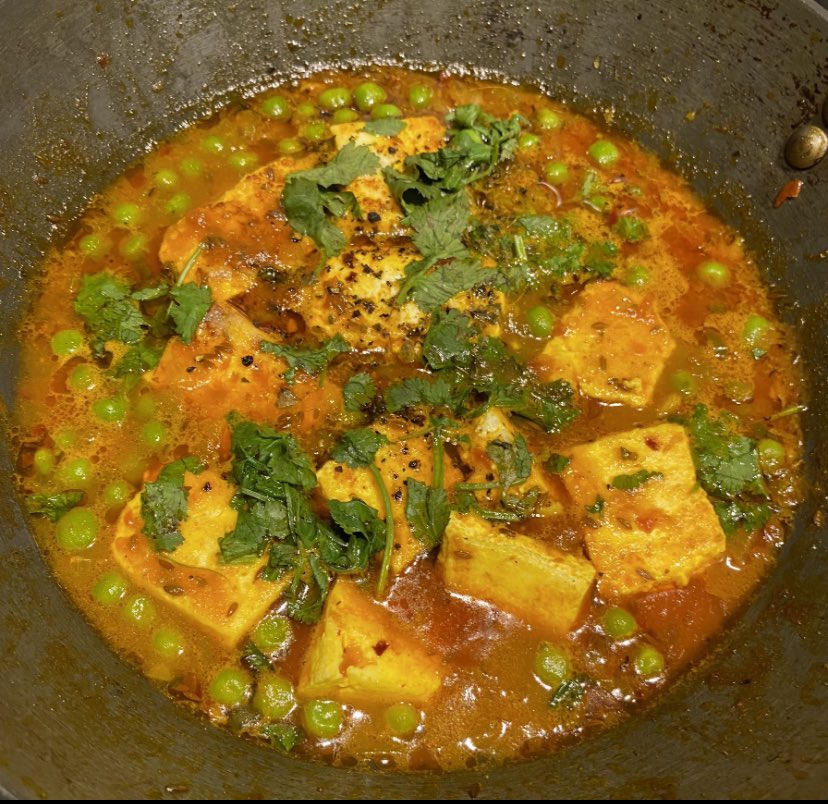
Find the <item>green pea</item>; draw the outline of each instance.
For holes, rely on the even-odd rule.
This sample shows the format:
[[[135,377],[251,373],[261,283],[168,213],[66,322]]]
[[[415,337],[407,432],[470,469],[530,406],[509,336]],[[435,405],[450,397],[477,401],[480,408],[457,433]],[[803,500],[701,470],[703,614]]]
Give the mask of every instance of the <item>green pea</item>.
[[[89,486],[92,479],[93,471],[91,462],[87,459],[82,457],[68,460],[59,467],[58,474],[58,478],[60,482],[65,488],[74,489],[83,489]]]
[[[729,268],[721,263],[714,261],[706,261],[697,266],[697,276],[707,285],[714,288],[719,289],[723,288],[728,285],[730,276]]]
[[[606,140],[599,139],[590,146],[588,150],[588,154],[595,164],[601,167],[611,167],[619,158],[620,154],[617,147],[612,143]]]
[[[534,673],[539,680],[550,687],[556,688],[571,676],[572,672],[571,664],[567,655],[562,649],[547,642],[543,642],[539,645],[534,662]]]
[[[318,116],[318,109],[312,104],[308,102],[304,102],[297,105],[295,112],[296,116],[302,119],[309,119]]]
[[[420,716],[415,707],[407,703],[400,703],[389,706],[385,711],[384,715],[386,724],[395,735],[402,736],[410,736],[415,732],[419,724]]]
[[[370,111],[375,106],[383,103],[387,97],[386,91],[374,82],[365,82],[356,87],[353,93],[354,101],[358,109],[364,112]]]
[[[108,423],[118,423],[124,420],[127,413],[127,403],[125,399],[121,397],[111,397],[96,400],[92,405],[92,411],[95,416],[102,421]]]
[[[110,245],[109,241],[100,235],[96,234],[89,234],[80,238],[78,245],[81,253],[90,258],[99,258],[106,252]]]
[[[130,498],[132,491],[131,486],[123,480],[118,480],[110,483],[103,489],[103,498],[106,505],[112,508],[123,506]]]
[[[244,702],[249,696],[251,689],[250,679],[246,673],[238,668],[228,667],[218,673],[209,686],[209,696],[220,704],[229,707],[237,706]]]
[[[120,602],[125,596],[127,592],[127,582],[121,575],[113,571],[108,571],[101,576],[93,587],[92,593],[95,600],[104,605],[111,606]]]
[[[555,319],[554,315],[550,309],[543,305],[537,305],[528,310],[526,317],[528,326],[532,335],[539,338],[549,338],[552,333],[555,323]]]
[[[191,208],[192,202],[190,195],[186,193],[182,192],[174,195],[169,199],[165,205],[165,212],[169,215],[177,218],[182,216]]]
[[[289,680],[279,675],[262,673],[258,677],[257,687],[253,700],[253,707],[266,718],[272,720],[278,720],[286,717],[293,709],[296,704],[293,686]]]
[[[663,655],[654,647],[650,645],[642,645],[637,649],[633,662],[635,672],[639,675],[645,678],[651,678],[660,675],[665,670],[665,661]]]
[[[164,658],[171,659],[181,656],[184,652],[184,647],[182,635],[175,630],[168,628],[160,628],[154,632],[152,639],[153,648],[156,653]]]
[[[372,107],[371,112],[372,119],[377,119],[398,118],[402,116],[401,110],[395,104],[382,103]]]
[[[143,482],[144,477],[147,467],[145,459],[138,455],[131,453],[127,453],[119,462],[119,470],[126,480],[134,486],[140,486]]]
[[[179,179],[178,175],[173,171],[169,169],[159,169],[153,177],[152,181],[155,186],[162,189],[171,189],[178,185]]]
[[[149,419],[155,414],[156,408],[156,402],[154,397],[150,393],[146,393],[139,396],[134,403],[134,411],[137,416],[142,419]]]
[[[79,330],[73,329],[61,330],[54,334],[50,343],[52,351],[57,357],[67,357],[72,355],[79,351],[84,345],[84,336]]]
[[[451,143],[455,148],[466,149],[482,143],[482,137],[478,132],[472,129],[465,129],[458,132],[452,136]]]
[[[409,89],[408,98],[409,104],[415,109],[420,110],[429,106],[432,100],[433,92],[430,87],[420,84],[416,84]]]
[[[627,271],[624,283],[625,285],[633,287],[642,287],[648,284],[650,280],[650,272],[645,266],[637,265],[632,267]]]
[[[64,429],[54,433],[53,440],[58,450],[65,451],[75,445],[78,439],[78,435],[76,431],[71,429]]]
[[[99,373],[92,365],[85,363],[80,363],[71,370],[67,378],[67,383],[72,390],[79,392],[88,392],[94,390],[97,386],[99,382]]]
[[[611,204],[610,199],[606,196],[599,194],[590,196],[589,201],[592,206],[603,212],[607,211]]]
[[[569,177],[569,171],[567,165],[561,161],[551,161],[546,164],[544,168],[544,174],[547,181],[554,185],[560,185],[567,181]]]
[[[674,390],[684,395],[691,395],[695,393],[697,389],[697,384],[695,379],[689,371],[682,369],[674,371],[671,377],[671,384]]]
[[[111,216],[115,222],[124,227],[131,227],[137,225],[141,217],[141,210],[139,206],[133,203],[125,202],[115,206],[111,212]]]
[[[610,637],[614,639],[627,639],[634,635],[638,628],[637,622],[631,613],[620,607],[611,607],[604,614],[602,618],[602,626],[605,633]]]
[[[61,549],[73,551],[87,549],[93,545],[98,534],[98,522],[91,510],[85,507],[77,507],[70,510],[59,519],[56,526],[56,538]]]
[[[746,320],[743,328],[742,335],[745,343],[756,351],[764,351],[761,347],[770,329],[771,325],[769,321],[761,315],[755,314],[750,314]]]
[[[290,109],[288,101],[280,95],[274,95],[267,98],[261,103],[260,108],[261,113],[265,116],[277,120],[283,120],[288,117]]]
[[[538,126],[544,130],[554,130],[560,128],[562,124],[562,121],[559,115],[554,111],[547,109],[543,109],[538,112],[537,117]]]
[[[761,468],[765,474],[774,474],[784,462],[786,457],[786,451],[784,445],[775,439],[767,438],[763,438],[758,442],[757,447]]]
[[[303,708],[304,721],[307,730],[311,735],[323,739],[328,739],[338,735],[342,725],[342,711],[340,705],[334,701],[324,700],[314,700],[305,704]]]
[[[187,178],[194,179],[200,177],[203,173],[205,167],[203,161],[195,157],[185,157],[180,161],[179,166],[180,170]]]
[[[131,260],[135,260],[139,258],[147,251],[148,245],[148,238],[143,233],[135,233],[123,239],[119,245],[119,253],[125,258]]]
[[[351,101],[351,93],[347,88],[341,87],[333,87],[325,90],[319,95],[318,101],[320,106],[325,109],[332,112],[350,105]]]
[[[317,142],[324,140],[329,136],[329,131],[327,125],[321,121],[316,121],[303,126],[300,133],[302,138],[308,141]]]
[[[272,653],[285,648],[292,639],[292,628],[289,620],[285,617],[277,615],[272,615],[266,617],[257,624],[252,633],[252,639],[256,647],[264,653]]]
[[[224,140],[220,137],[216,135],[208,135],[202,139],[200,146],[202,150],[209,154],[217,155],[223,152],[226,147]]]
[[[46,448],[38,448],[33,455],[33,463],[36,473],[44,477],[52,474],[54,470],[56,459],[53,450]]]
[[[127,620],[133,624],[143,628],[150,626],[156,615],[156,609],[152,600],[141,594],[130,597],[126,602],[123,611]]]
[[[518,146],[520,149],[527,150],[538,146],[540,140],[538,136],[529,132],[523,132],[518,139]]]
[[[250,151],[238,151],[231,154],[228,159],[228,164],[233,168],[239,171],[245,171],[252,170],[259,162],[259,157],[254,153]]]
[[[161,446],[166,442],[167,436],[167,428],[163,423],[157,420],[150,420],[144,424],[141,430],[141,438],[144,443],[155,448]]]
[[[359,115],[355,110],[346,108],[347,109],[339,109],[334,112],[332,120],[336,124],[345,124],[353,122],[359,119]]]
[[[303,145],[298,139],[290,138],[279,141],[279,149],[282,154],[286,155],[290,155],[303,151]]]

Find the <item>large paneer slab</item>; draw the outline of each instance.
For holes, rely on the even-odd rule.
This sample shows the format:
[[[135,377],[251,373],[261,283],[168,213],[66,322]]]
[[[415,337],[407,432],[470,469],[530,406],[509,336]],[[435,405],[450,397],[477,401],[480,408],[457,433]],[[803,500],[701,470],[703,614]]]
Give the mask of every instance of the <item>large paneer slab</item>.
[[[244,294],[256,285],[263,270],[289,272],[312,263],[316,248],[310,238],[298,238],[288,222],[281,205],[281,197],[287,176],[291,173],[313,167],[317,160],[314,155],[297,157],[283,157],[245,176],[215,202],[192,210],[166,230],[159,251],[160,260],[178,273],[182,272],[198,248],[202,248],[188,272],[189,281],[209,284],[215,300],[225,301]]]
[[[336,582],[327,599],[322,619],[316,627],[302,667],[297,691],[302,698],[330,698],[346,703],[361,704],[370,703],[389,704],[398,702],[425,703],[440,689],[445,672],[441,659],[418,642],[389,611],[373,601],[353,583],[341,579]]]
[[[185,474],[185,487],[188,491],[188,517],[180,527],[185,542],[172,553],[156,553],[142,530],[140,493],[126,506],[118,521],[112,547],[113,556],[132,584],[180,612],[199,626],[211,632],[229,648],[238,644],[275,602],[287,581],[271,582],[257,577],[266,557],[252,564],[221,564],[217,540],[235,528],[237,514],[229,503],[236,490],[215,472],[206,470],[199,475]]]
[[[666,362],[675,348],[675,343],[660,317],[651,298],[640,295],[614,282],[595,282],[588,285],[575,300],[572,308],[562,317],[555,337],[551,339],[534,366],[545,379],[566,378],[586,396],[606,402],[622,403],[637,408],[645,407],[652,399],[655,388]]]
[[[378,156],[381,168],[388,167],[402,170],[405,158],[410,155],[438,150],[443,144],[445,128],[442,122],[435,117],[426,116],[399,120],[404,127],[392,137],[371,133],[369,124],[362,122],[340,124],[331,126],[337,149],[344,147],[348,142],[367,147]],[[401,236],[407,233],[402,223],[402,211],[388,188],[381,169],[374,174],[357,178],[348,188],[356,197],[362,212],[362,220],[357,223],[356,234]]]
[[[427,551],[427,546],[412,534],[405,513],[407,494],[405,481],[412,478],[428,485],[432,482],[433,464],[430,436],[419,435],[408,439],[408,431],[404,425],[389,424],[373,428],[388,438],[388,443],[378,449],[376,461],[391,498],[395,537],[391,563],[392,572],[399,574],[420,555]],[[326,498],[342,501],[359,499],[375,509],[381,518],[385,517],[383,502],[373,476],[367,468],[353,468],[329,460],[316,472],[320,487]],[[447,460],[444,467],[446,487],[459,481],[462,477]]]
[[[591,564],[582,557],[564,553],[537,539],[509,533],[473,515],[459,515],[453,512],[445,533],[439,561],[446,587],[455,592],[490,602],[502,610],[519,617],[549,635],[564,635],[576,625],[595,579],[595,572]]]
[[[687,434],[680,425],[664,424],[615,434],[572,448],[570,464],[561,476],[574,501],[583,511],[601,509],[591,514],[585,537],[590,558],[601,575],[600,588],[609,594],[626,595],[649,591],[657,587],[686,585],[693,574],[725,554],[726,539],[716,514],[707,496],[698,484]],[[618,486],[636,485],[629,490]]]

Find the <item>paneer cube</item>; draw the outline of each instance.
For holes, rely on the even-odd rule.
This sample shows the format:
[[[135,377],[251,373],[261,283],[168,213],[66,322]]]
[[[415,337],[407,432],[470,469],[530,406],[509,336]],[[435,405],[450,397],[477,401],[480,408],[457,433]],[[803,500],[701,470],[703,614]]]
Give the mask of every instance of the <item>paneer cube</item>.
[[[573,306],[560,320],[555,334],[533,366],[545,380],[567,379],[586,396],[606,402],[622,403],[637,408],[645,407],[652,399],[654,390],[666,362],[675,348],[675,342],[656,311],[653,301],[614,282],[592,282],[577,296]]]
[[[209,285],[216,301],[226,301],[246,293],[257,284],[259,271],[264,268],[291,271],[297,267],[310,264],[317,247],[308,237],[297,238],[281,207],[281,196],[287,175],[313,166],[317,160],[314,155],[297,157],[283,157],[245,176],[216,202],[193,210],[167,229],[160,247],[159,258],[180,274],[198,247],[203,247],[188,272],[188,280]]]
[[[466,463],[472,469],[472,473],[464,482],[471,483],[482,483],[497,475],[496,467],[486,450],[490,442],[495,441],[513,445],[517,431],[508,413],[501,409],[491,408],[475,420],[468,432],[469,442],[460,444],[460,453]],[[538,489],[541,494],[536,513],[542,516],[554,516],[563,512],[563,506],[561,502],[562,490],[554,479],[549,477],[534,457],[531,471],[526,481],[519,485],[510,487],[506,492],[511,495],[522,496],[533,489]],[[496,501],[500,492],[497,489],[485,492],[485,497]]]
[[[446,587],[457,593],[488,601],[500,609],[524,620],[544,632],[554,636],[563,636],[575,626],[595,579],[595,572],[590,562],[580,556],[566,554],[540,540],[521,535],[513,535],[474,515],[460,515],[452,513],[440,552],[439,561]]]
[[[402,224],[402,211],[391,193],[383,176],[381,168],[392,167],[402,171],[405,158],[410,155],[438,150],[443,144],[445,128],[442,122],[434,117],[405,118],[400,121],[404,126],[398,134],[390,137],[371,133],[365,130],[366,123],[360,122],[338,124],[330,127],[338,150],[350,141],[369,148],[379,157],[381,167],[374,175],[359,177],[347,187],[356,197],[364,218],[357,225],[355,234],[402,236],[407,233]]]
[[[229,505],[235,489],[216,472],[206,470],[198,475],[185,473],[185,487],[188,491],[188,517],[179,527],[185,542],[172,553],[157,553],[142,532],[140,493],[127,505],[119,518],[111,548],[114,558],[132,584],[177,610],[201,627],[209,631],[228,647],[237,645],[276,601],[288,581],[270,582],[258,577],[260,569],[267,560],[266,556],[252,564],[221,564],[217,540],[234,529],[238,513]]]
[[[402,701],[421,704],[427,702],[440,688],[446,671],[440,658],[418,642],[388,610],[373,601],[353,583],[339,579],[329,594],[321,621],[317,625],[306,653],[297,689],[301,698],[329,698],[351,704],[389,704]]]
[[[586,514],[588,506],[592,511],[585,537],[589,556],[601,576],[599,584],[602,591],[610,595],[629,595],[648,591],[658,587],[687,585],[691,576],[725,554],[726,539],[716,514],[707,496],[698,484],[687,434],[680,425],[662,424],[607,436],[571,449],[571,462],[561,476],[575,503]],[[617,489],[618,484],[623,486],[636,485],[631,490]]]
[[[391,498],[395,532],[395,540],[391,563],[392,573],[399,574],[420,555],[427,551],[427,547],[411,533],[405,513],[407,494],[405,482],[409,477],[429,485],[432,481],[433,463],[430,437],[420,435],[410,439],[406,438],[407,432],[401,424],[391,424],[373,428],[387,437],[389,442],[378,449],[376,461]],[[326,498],[345,501],[357,498],[376,509],[381,519],[385,517],[383,503],[373,475],[367,468],[354,469],[334,461],[328,461],[316,472],[320,487]],[[447,460],[444,466],[446,488],[462,479],[459,473]]]
[[[260,349],[261,340],[274,340],[269,334],[255,327],[243,313],[229,303],[216,303],[209,310],[191,343],[187,345],[177,338],[169,340],[157,368],[145,375],[147,383],[163,392],[176,394],[190,408],[193,416],[202,419],[224,418],[226,411],[233,410],[246,417],[263,422],[275,422],[281,417],[291,415],[292,426],[301,429],[319,428],[328,416],[333,417],[341,410],[341,389],[329,381],[320,387],[318,378],[301,375],[289,391],[294,404],[277,408],[275,404],[276,394],[287,385],[282,375],[288,368],[285,361]]]

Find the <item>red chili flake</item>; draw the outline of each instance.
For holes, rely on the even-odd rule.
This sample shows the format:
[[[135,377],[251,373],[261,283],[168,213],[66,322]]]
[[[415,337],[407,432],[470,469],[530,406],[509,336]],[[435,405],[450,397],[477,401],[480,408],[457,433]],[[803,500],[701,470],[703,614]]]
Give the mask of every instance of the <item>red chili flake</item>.
[[[373,649],[378,656],[382,656],[389,646],[387,642],[382,639],[375,644]]]
[[[655,522],[652,517],[647,516],[643,517],[638,517],[637,522],[640,529],[646,533],[650,533],[653,529],[655,525]]]
[[[657,441],[651,437],[645,437],[645,444],[652,450],[657,451],[659,448]]]
[[[111,62],[111,58],[109,54],[105,52],[103,52],[96,56],[96,61],[99,66],[104,68],[108,67]]]
[[[777,208],[781,207],[786,201],[796,199],[799,195],[801,190],[804,185],[803,181],[799,179],[794,179],[784,184],[780,190],[775,199],[773,206]]]

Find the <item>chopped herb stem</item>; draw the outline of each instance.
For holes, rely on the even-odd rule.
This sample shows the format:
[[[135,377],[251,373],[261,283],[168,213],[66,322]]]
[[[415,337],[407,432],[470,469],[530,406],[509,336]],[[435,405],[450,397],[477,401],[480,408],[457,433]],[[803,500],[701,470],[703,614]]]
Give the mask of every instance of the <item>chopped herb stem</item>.
[[[187,260],[176,282],[176,287],[179,287],[184,284],[185,280],[197,261],[204,248],[204,244],[200,242],[194,251]]]
[[[373,476],[384,505],[386,540],[377,587],[377,593],[381,598],[385,593],[388,583],[391,555],[393,550],[395,534],[391,499],[381,474],[376,464],[372,462],[368,467]]]

